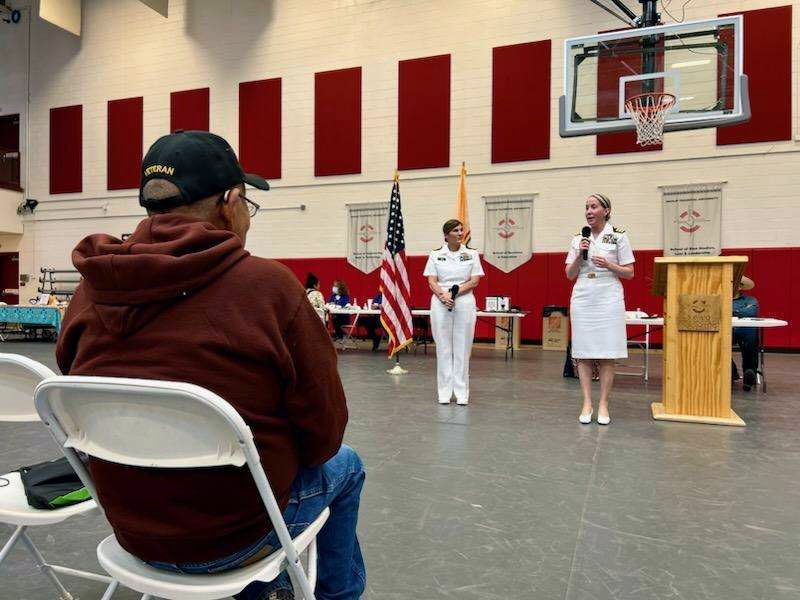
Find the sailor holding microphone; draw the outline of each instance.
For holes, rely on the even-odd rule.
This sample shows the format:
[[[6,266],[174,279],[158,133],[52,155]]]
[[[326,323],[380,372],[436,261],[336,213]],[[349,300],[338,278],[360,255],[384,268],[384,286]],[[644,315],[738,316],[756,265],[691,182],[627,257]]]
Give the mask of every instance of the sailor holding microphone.
[[[446,244],[430,253],[424,272],[433,293],[430,312],[432,332],[436,347],[438,403],[449,404],[454,393],[458,405],[466,405],[469,401],[469,361],[474,335],[477,309],[473,291],[484,274],[478,252],[462,244],[463,234],[463,225],[458,219],[450,219],[442,227]]]

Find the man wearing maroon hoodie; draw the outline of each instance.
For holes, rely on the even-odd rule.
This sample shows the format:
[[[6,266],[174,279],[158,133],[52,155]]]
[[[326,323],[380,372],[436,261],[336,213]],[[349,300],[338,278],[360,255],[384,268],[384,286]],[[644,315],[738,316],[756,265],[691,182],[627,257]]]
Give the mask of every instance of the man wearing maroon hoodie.
[[[364,470],[357,453],[341,443],[348,415],[332,342],[293,274],[277,262],[251,256],[244,248],[247,231],[259,207],[245,196],[245,183],[264,190],[270,187],[261,177],[245,174],[226,140],[209,132],[181,131],[157,139],[143,160],[139,202],[149,213],[125,242],[105,234],[90,235],[77,245],[71,259],[83,277],[65,317],[57,348],[57,361],[64,374],[154,379],[187,382],[208,388],[232,404],[252,429],[261,460],[292,535],[297,535],[329,505],[332,514],[318,536],[319,562],[317,597],[321,600],[356,600],[365,588],[365,569],[355,531]],[[247,469],[237,468],[156,470],[118,465],[91,458],[90,467],[102,506],[121,546],[155,567],[186,573],[218,572],[252,564],[280,546]],[[237,599],[292,598],[286,573],[274,583],[251,583]]]

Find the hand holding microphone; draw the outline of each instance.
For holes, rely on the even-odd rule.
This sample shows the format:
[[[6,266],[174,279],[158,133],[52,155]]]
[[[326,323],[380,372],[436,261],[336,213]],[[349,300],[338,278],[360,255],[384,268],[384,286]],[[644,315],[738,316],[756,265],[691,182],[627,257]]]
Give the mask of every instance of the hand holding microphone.
[[[591,233],[590,227],[584,226],[581,231],[582,239],[580,243],[582,261],[588,260],[589,237]]]
[[[448,311],[452,311],[455,301],[460,289],[458,285],[453,285],[450,289],[451,298],[451,302],[448,306]]]

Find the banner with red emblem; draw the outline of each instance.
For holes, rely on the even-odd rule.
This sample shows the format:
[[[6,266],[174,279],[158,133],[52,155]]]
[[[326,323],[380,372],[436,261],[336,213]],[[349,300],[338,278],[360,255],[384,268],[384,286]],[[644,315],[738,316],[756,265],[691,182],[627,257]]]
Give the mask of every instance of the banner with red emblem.
[[[663,256],[718,256],[721,252],[721,223],[722,183],[669,186],[661,186],[663,211]]]
[[[485,207],[484,260],[506,273],[510,272],[530,260],[532,255],[533,195],[520,195],[484,196]]]
[[[387,225],[388,202],[379,202],[375,203],[348,204],[348,226],[347,259],[350,264],[364,273],[370,273],[380,267],[384,250]]]

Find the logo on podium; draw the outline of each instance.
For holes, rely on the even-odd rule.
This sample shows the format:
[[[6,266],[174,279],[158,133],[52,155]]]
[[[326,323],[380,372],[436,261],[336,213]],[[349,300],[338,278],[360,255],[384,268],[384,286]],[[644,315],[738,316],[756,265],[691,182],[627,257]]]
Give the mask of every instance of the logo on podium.
[[[721,304],[719,295],[693,294],[679,294],[678,331],[695,331],[716,332],[720,331]]]

